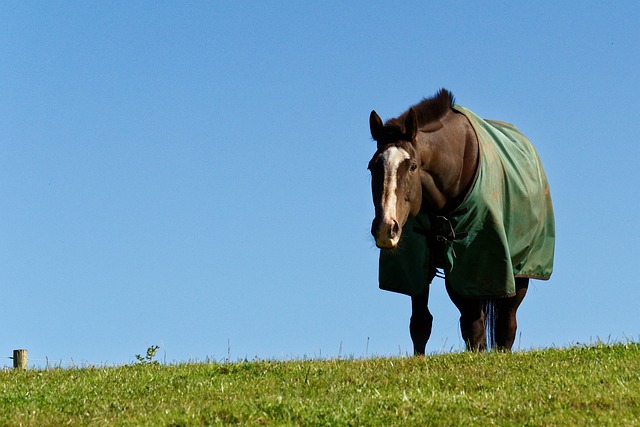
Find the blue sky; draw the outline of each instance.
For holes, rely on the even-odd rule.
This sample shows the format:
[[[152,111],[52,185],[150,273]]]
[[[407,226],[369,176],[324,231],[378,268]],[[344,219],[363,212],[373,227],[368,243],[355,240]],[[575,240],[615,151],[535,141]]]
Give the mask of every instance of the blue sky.
[[[580,8],[569,2],[345,2],[4,2],[0,3],[0,266],[1,304],[0,361],[9,367],[12,349],[28,348],[33,364],[61,361],[62,365],[131,363],[151,345],[160,345],[160,357],[168,361],[394,355],[411,353],[409,298],[377,289],[377,250],[369,233],[373,212],[367,163],[375,148],[368,131],[368,114],[374,108],[386,120],[444,86],[454,92],[458,103],[485,117],[514,123],[534,142],[546,168],[556,212],[557,238],[555,271],[550,282],[534,281],[519,313],[518,348],[526,349],[613,340],[640,339],[638,304],[640,293],[634,267],[639,263],[640,227],[637,220],[640,88],[639,2],[585,2]],[[427,352],[462,350],[456,311],[438,278],[432,286],[431,307],[436,321]]]

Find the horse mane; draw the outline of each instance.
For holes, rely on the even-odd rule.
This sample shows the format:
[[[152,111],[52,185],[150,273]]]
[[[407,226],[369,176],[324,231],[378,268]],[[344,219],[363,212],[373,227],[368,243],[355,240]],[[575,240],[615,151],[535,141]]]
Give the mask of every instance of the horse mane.
[[[423,127],[442,118],[451,108],[455,102],[454,94],[442,87],[433,97],[423,99],[421,102],[413,106],[398,117],[393,119],[388,120],[385,124],[385,128],[388,134],[400,134],[404,133],[404,125],[405,119],[411,109],[415,111],[417,118],[417,122],[418,128]]]

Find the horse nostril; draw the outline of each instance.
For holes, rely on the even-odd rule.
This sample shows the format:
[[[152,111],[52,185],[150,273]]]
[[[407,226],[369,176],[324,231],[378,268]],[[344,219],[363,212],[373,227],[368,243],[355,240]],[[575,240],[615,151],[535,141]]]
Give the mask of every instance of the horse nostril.
[[[395,220],[393,220],[392,225],[392,226],[389,231],[389,235],[392,239],[396,237],[399,233],[400,229],[398,222]]]
[[[394,239],[398,237],[398,233],[400,233],[400,226],[396,220],[395,219],[391,221],[391,226],[387,232],[387,236],[388,235],[390,239]]]
[[[380,219],[376,218],[372,223],[371,233],[376,241],[376,245],[380,248],[386,249],[390,249],[396,246],[397,242],[402,231],[400,226],[397,220],[389,218]]]

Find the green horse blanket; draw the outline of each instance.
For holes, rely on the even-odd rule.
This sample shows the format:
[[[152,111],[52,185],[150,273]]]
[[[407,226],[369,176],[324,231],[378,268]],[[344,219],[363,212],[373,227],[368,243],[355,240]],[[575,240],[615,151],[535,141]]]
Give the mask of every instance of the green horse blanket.
[[[442,268],[448,285],[456,292],[466,297],[506,297],[515,294],[515,277],[522,277],[548,280],[552,272],[555,241],[555,228],[553,210],[547,179],[539,158],[530,141],[515,126],[501,122],[484,120],[462,106],[453,108],[467,117],[475,130],[479,143],[479,164],[475,183],[463,202],[452,212],[444,216],[424,212],[408,220],[404,226],[399,249],[392,251],[381,250],[379,264],[379,285],[381,289],[412,295],[421,294],[436,275],[436,266]]]

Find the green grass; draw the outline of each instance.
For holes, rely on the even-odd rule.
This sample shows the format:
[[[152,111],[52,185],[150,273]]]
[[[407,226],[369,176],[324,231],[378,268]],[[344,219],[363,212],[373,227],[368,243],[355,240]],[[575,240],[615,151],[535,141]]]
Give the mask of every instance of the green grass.
[[[15,371],[0,372],[0,425],[312,425],[398,425],[479,425],[549,426],[558,425],[640,425],[640,343],[627,343],[512,353],[461,353],[412,358],[379,358],[362,360],[268,361],[169,365],[145,364],[117,367]]]

